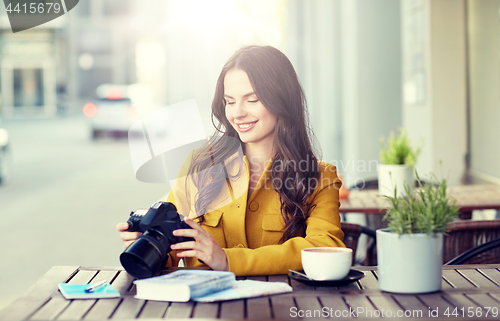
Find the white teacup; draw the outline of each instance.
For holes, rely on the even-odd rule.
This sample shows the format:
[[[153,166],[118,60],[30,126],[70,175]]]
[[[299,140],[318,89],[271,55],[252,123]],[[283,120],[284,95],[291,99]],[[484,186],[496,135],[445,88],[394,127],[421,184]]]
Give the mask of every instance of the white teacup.
[[[352,249],[340,247],[316,247],[310,248],[302,249],[301,253],[302,265],[305,272],[309,277],[315,280],[338,280],[347,276],[350,270],[352,262]]]

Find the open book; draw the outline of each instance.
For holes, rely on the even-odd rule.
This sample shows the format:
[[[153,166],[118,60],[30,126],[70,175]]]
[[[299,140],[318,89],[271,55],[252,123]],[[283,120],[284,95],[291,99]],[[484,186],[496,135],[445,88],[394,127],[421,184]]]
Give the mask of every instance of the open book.
[[[285,283],[281,282],[270,282],[251,280],[244,280],[240,281],[236,281],[234,285],[230,288],[222,291],[212,293],[202,297],[194,298],[193,301],[206,302],[212,302],[247,298],[263,296],[283,293],[292,292],[292,287]]]
[[[248,280],[240,281],[236,281],[234,273],[229,272],[198,270],[179,270],[166,275],[134,281],[137,292],[135,297],[139,299],[149,300],[179,302],[185,302],[192,300],[203,302],[210,302],[226,300],[230,300],[274,294],[291,292],[292,288],[287,284],[280,282],[267,282]]]

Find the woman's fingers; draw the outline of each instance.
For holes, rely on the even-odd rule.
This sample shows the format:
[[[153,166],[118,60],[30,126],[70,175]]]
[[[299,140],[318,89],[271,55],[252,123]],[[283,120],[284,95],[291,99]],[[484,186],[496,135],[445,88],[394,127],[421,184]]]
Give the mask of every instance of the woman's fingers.
[[[204,245],[198,242],[194,242],[184,242],[176,244],[171,246],[172,250],[178,250],[177,255],[179,257],[194,257],[213,268],[216,269],[218,265],[214,262],[215,257],[214,256],[214,247]]]
[[[116,225],[116,229],[120,232],[121,232],[120,236],[122,240],[124,243],[124,248],[126,248],[132,244],[142,233],[138,232],[129,232],[125,231],[129,228],[129,224],[125,222],[121,222]]]
[[[195,250],[185,250],[187,251],[178,252],[177,255],[179,257],[195,257],[202,261],[203,261],[208,264],[210,264],[204,261],[207,259],[202,258],[202,252]]]
[[[119,232],[123,232],[127,230],[129,227],[128,223],[124,222],[121,222],[117,224],[116,228]]]
[[[121,239],[125,242],[130,241],[134,241],[143,233],[135,232],[122,232],[121,235]]]
[[[212,238],[199,224],[190,219],[186,217],[185,217],[184,221],[193,229],[182,229],[174,230],[173,233],[174,236],[178,236],[191,237],[195,239],[195,240],[199,242],[203,242],[211,240]]]
[[[184,242],[173,244],[171,245],[171,249],[174,250],[193,249],[195,249],[200,244],[199,242],[191,241],[186,241],[188,242]]]
[[[227,258],[225,252],[207,232],[197,223],[187,217],[183,220],[193,229],[179,229],[172,232],[176,236],[192,237],[197,241],[190,241],[170,245],[172,250],[180,250],[177,254],[178,257],[195,257],[207,264],[215,270],[228,270]]]
[[[121,234],[121,238],[124,243],[124,248],[126,248],[129,246],[139,238],[142,233],[136,232],[122,232]]]
[[[184,222],[188,225],[193,229],[200,232],[206,233],[202,226],[191,219],[187,217],[184,217]]]
[[[133,241],[128,241],[124,242],[124,249],[128,248],[131,244],[135,242],[135,240]]]
[[[208,241],[209,237],[206,232],[200,232],[199,230],[191,229],[179,229],[173,231],[173,235],[176,236],[189,237],[193,238],[197,241],[199,242],[203,242]]]

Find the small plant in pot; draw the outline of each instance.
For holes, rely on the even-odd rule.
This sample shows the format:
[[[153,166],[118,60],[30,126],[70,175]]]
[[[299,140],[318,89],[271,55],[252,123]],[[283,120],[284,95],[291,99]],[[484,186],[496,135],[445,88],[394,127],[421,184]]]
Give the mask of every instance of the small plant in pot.
[[[384,218],[388,223],[388,228],[377,230],[378,277],[380,290],[397,293],[425,293],[439,291],[441,288],[443,256],[443,236],[446,232],[447,224],[455,219],[458,215],[458,208],[455,204],[455,200],[447,197],[446,191],[447,187],[446,180],[442,179],[440,184],[435,184],[436,179],[432,179],[430,183],[423,185],[416,173],[419,188],[411,192],[409,186],[405,184],[407,195],[398,198],[396,189],[393,196],[387,198],[391,201]]]
[[[396,136],[392,130],[386,142],[383,137],[381,140],[380,160],[382,164],[378,165],[378,174],[379,194],[385,196],[391,196],[396,189],[398,196],[402,196],[407,192],[404,183],[407,182],[411,192],[413,189],[415,180],[413,175],[416,162],[421,149],[421,142],[417,147],[413,148],[410,140],[402,127],[398,129],[399,134]]]

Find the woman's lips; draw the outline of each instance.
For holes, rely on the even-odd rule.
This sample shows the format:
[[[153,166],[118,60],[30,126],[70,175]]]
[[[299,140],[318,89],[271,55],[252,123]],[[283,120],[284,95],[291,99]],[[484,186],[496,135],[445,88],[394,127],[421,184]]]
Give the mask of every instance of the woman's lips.
[[[258,121],[254,121],[256,122],[252,122],[242,123],[236,124],[239,132],[246,132],[252,129]]]

